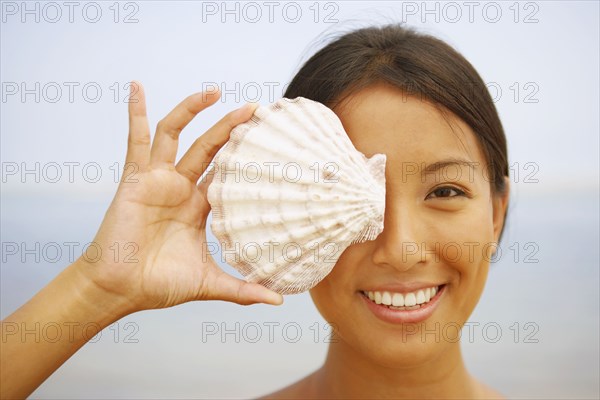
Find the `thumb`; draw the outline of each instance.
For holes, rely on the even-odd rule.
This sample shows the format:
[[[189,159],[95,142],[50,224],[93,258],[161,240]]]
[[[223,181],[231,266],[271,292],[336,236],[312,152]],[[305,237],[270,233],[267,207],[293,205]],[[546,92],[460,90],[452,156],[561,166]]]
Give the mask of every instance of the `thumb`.
[[[207,288],[209,288],[208,299],[230,301],[242,305],[248,305],[258,303],[262,303],[274,305],[281,305],[283,302],[283,296],[257,283],[249,283],[234,277],[220,270],[213,282],[208,282]]]

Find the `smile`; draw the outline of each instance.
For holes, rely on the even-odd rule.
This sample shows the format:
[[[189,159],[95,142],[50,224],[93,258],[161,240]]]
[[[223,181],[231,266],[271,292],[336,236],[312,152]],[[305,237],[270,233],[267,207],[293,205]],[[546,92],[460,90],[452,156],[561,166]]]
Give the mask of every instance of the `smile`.
[[[386,322],[395,324],[402,323],[415,323],[424,321],[430,317],[440,303],[440,299],[444,297],[446,285],[435,286],[404,293],[388,291],[360,291],[360,297],[363,298],[365,306],[379,319]]]

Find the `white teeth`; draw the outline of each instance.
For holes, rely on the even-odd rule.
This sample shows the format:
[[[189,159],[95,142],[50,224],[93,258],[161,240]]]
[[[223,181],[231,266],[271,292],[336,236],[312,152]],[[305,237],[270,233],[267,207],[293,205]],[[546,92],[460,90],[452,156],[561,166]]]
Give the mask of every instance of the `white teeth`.
[[[409,307],[417,304],[416,299],[416,297],[414,293],[408,293],[405,297],[405,306]]]
[[[386,305],[390,305],[392,304],[392,300],[391,296],[389,292],[384,292],[382,295],[382,301],[381,299],[382,304]]]
[[[398,307],[404,306],[404,298],[402,294],[398,293],[394,293],[393,297],[392,298],[392,305]]]
[[[375,299],[375,303],[377,304],[381,304],[382,300],[382,296],[381,292],[376,292],[374,293]]]
[[[382,304],[387,306],[402,307],[404,306],[409,307],[426,303],[430,301],[438,292],[438,287],[432,287],[405,294],[390,292],[386,291],[382,292],[376,291],[363,292],[369,299],[377,304]]]

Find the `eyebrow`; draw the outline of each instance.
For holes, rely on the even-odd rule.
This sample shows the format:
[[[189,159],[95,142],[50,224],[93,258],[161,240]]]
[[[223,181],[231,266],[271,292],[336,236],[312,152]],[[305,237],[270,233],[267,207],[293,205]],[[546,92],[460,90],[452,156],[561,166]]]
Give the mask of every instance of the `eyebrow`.
[[[475,162],[463,159],[455,158],[450,158],[448,159],[444,159],[428,165],[422,169],[421,174],[423,176],[436,172],[447,167],[456,165],[457,166],[467,166],[474,170],[476,169],[477,162]]]

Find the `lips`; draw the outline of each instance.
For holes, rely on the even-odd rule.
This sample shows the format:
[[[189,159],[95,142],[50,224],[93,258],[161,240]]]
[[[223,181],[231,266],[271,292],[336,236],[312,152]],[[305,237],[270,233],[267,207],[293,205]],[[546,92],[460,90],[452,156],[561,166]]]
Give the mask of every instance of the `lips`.
[[[364,303],[371,312],[379,319],[391,323],[412,323],[424,321],[431,316],[439,304],[445,293],[446,284],[422,289],[415,292],[404,293],[385,291],[361,291],[359,293]],[[430,298],[427,300],[427,290],[429,290]],[[416,304],[418,299],[420,304]]]

